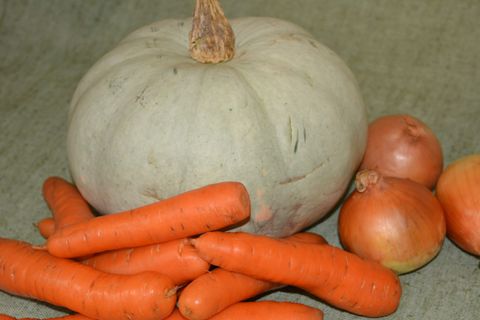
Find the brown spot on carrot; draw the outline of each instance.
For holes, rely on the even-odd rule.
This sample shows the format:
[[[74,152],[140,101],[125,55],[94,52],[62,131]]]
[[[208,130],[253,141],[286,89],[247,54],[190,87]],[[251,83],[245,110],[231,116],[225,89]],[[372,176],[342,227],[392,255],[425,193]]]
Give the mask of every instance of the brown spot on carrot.
[[[389,295],[388,294],[390,287],[391,286],[387,285],[383,287],[384,291],[383,289],[383,295],[385,298]]]
[[[345,271],[344,269],[345,274],[348,274],[349,264],[349,260],[348,255],[346,255],[344,256],[345,262]]]
[[[91,290],[95,287],[96,283],[96,279],[94,280],[90,283],[89,288]]]
[[[287,262],[288,268],[288,270],[292,270],[292,260],[290,259],[288,259],[288,264]]]
[[[173,296],[176,295],[177,291],[178,291],[178,287],[172,287],[174,288],[167,289],[165,292],[165,297],[167,297],[168,298]]]
[[[132,248],[129,248],[127,253],[126,260],[128,262],[131,260],[132,254],[134,251]]]
[[[364,288],[366,282],[365,279],[362,279],[360,286],[361,289]]]
[[[339,285],[335,285],[335,287],[334,285],[330,291],[330,294],[333,295],[335,291],[339,288]]]
[[[189,308],[187,307],[183,307],[185,308],[182,308],[182,312],[181,312],[185,317],[189,318],[191,316],[192,312],[193,311]]]
[[[188,239],[184,239],[178,246],[177,251],[180,256],[182,256],[185,245],[188,245],[189,243]]]
[[[34,245],[33,244],[32,249],[37,250],[41,250],[45,251],[47,250],[47,246],[44,244],[42,245]]]

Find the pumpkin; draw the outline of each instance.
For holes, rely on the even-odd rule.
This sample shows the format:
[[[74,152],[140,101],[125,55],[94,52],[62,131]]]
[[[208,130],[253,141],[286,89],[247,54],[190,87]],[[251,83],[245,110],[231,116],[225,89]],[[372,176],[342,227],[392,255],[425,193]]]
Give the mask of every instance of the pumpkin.
[[[68,162],[72,178],[86,200],[102,215],[141,206],[207,184],[228,180],[241,181],[247,188],[251,197],[251,220],[235,229],[260,234],[282,236],[294,233],[319,221],[338,201],[346,190],[366,148],[367,120],[365,107],[353,74],[339,57],[299,26],[276,18],[246,17],[227,21],[217,0],[198,0],[193,18],[164,20],[141,28],[130,34],[92,66],[79,83],[72,98],[69,114],[67,141]]]

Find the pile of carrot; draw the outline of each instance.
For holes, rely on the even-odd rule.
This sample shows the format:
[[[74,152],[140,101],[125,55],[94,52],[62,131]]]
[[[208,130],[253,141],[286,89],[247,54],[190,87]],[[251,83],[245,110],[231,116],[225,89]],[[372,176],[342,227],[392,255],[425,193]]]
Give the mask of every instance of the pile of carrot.
[[[189,320],[256,319],[323,319],[323,312],[317,308],[294,302],[254,299],[261,294],[287,286],[294,286],[316,297],[321,301],[339,309],[362,316],[381,317],[395,312],[399,304],[402,290],[397,275],[389,269],[328,244],[322,236],[308,232],[301,232],[282,239],[229,230],[250,219],[250,200],[246,188],[239,182],[223,182],[205,186],[135,209],[98,217],[73,184],[59,177],[50,177],[43,183],[43,196],[53,216],[37,222],[38,231],[47,240],[44,245],[34,245],[17,240],[0,238],[0,290],[16,295],[39,300],[71,310],[73,314],[56,319],[61,320],[115,319],[136,320],[185,319]],[[14,320],[6,315],[0,315],[0,320]]]

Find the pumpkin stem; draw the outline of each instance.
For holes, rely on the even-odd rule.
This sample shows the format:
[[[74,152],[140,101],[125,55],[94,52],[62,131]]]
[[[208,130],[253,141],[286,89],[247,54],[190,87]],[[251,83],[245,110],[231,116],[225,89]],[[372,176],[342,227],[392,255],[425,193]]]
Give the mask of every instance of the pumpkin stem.
[[[218,1],[219,0],[197,0],[194,13],[190,35],[189,42],[191,57],[195,60],[202,63],[218,63],[227,61],[233,58],[235,49],[235,39],[233,31]]]

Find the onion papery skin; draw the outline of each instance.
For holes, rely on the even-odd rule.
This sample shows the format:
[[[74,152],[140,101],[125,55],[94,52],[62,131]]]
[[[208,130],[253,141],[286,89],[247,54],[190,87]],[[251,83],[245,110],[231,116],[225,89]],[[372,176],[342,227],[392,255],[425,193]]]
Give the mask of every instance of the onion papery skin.
[[[407,179],[383,176],[375,170],[361,170],[356,177],[357,189],[350,194],[340,209],[338,225],[340,241],[345,249],[364,258],[376,261],[400,274],[413,271],[425,265],[435,257],[442,247],[446,234],[446,226],[442,207],[432,192],[424,186]]]
[[[433,189],[443,169],[443,154],[441,145],[438,139],[432,130],[424,123],[420,120],[410,115],[402,114],[400,115],[389,115],[378,118],[370,123],[368,130],[367,147],[361,164],[359,170],[368,169],[372,169],[376,170],[385,176],[389,176],[401,178],[408,178],[429,188]]]
[[[447,236],[462,249],[474,255],[480,256],[480,154],[475,154],[460,158],[450,164],[445,170],[440,177],[436,189],[436,194],[445,211],[447,230]]]

